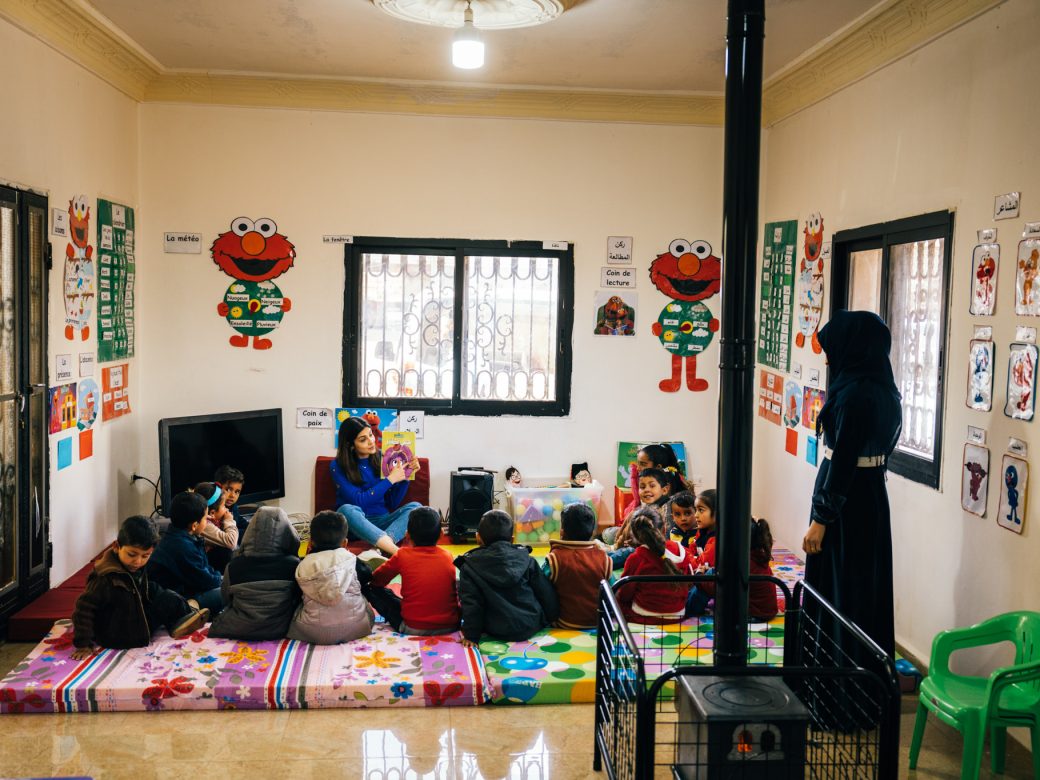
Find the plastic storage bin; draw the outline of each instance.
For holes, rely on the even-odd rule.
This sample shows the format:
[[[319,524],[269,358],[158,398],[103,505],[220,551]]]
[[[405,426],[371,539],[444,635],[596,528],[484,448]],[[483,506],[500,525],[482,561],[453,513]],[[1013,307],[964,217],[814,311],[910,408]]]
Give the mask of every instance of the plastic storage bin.
[[[561,510],[569,503],[580,502],[588,504],[597,514],[604,486],[596,481],[582,487],[558,487],[564,480],[541,480],[529,480],[537,484],[523,487],[506,486],[507,506],[516,523],[515,542],[519,544],[548,545],[550,539],[560,539]]]

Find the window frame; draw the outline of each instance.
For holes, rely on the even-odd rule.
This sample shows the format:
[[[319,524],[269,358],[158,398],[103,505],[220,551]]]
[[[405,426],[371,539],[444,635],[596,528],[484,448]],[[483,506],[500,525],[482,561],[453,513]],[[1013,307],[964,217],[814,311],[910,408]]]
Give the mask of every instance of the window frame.
[[[949,335],[954,213],[950,211],[937,211],[921,215],[837,232],[832,237],[832,267],[830,316],[847,307],[851,280],[851,254],[857,251],[881,249],[879,314],[887,323],[890,308],[889,289],[890,249],[895,245],[940,238],[944,239],[943,266],[943,292],[939,326],[940,346],[937,362],[936,409],[934,439],[934,457],[930,460],[896,449],[888,460],[889,471],[939,491],[943,456],[943,425],[945,414],[945,384]]]
[[[574,245],[568,242],[565,249],[546,249],[541,241],[400,238],[362,236],[345,245],[344,258],[345,271],[342,354],[342,402],[345,407],[385,408],[422,410],[430,415],[503,416],[550,416],[563,417],[569,415],[572,378],[572,346],[574,295]],[[527,257],[550,257],[559,260],[559,287],[556,338],[556,400],[539,402],[462,399],[461,392],[463,373],[462,360],[464,329],[465,256],[474,254]],[[358,378],[361,324],[362,255],[372,253],[454,255],[456,264],[454,305],[453,352],[454,369],[452,399],[397,398],[389,399],[363,396]]]

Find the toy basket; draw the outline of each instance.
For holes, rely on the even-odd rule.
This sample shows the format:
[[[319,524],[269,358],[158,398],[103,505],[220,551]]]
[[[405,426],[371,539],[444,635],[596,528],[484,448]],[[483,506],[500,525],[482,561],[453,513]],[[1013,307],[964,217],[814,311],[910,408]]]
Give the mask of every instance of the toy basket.
[[[522,487],[506,486],[507,511],[511,513],[516,524],[515,542],[519,544],[547,545],[551,539],[559,539],[562,509],[568,504],[576,502],[587,503],[597,514],[603,491],[603,485],[594,480],[591,484],[581,487],[559,487],[562,479],[552,479],[532,480],[535,484]]]

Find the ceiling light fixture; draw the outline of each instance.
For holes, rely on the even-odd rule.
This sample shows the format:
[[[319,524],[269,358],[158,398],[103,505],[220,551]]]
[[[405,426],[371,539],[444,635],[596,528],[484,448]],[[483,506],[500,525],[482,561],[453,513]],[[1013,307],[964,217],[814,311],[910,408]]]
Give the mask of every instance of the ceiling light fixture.
[[[452,46],[452,61],[454,66],[461,69],[477,69],[482,67],[484,63],[484,43],[480,34],[474,25],[471,3],[467,0],[462,27],[458,28],[454,34]]]

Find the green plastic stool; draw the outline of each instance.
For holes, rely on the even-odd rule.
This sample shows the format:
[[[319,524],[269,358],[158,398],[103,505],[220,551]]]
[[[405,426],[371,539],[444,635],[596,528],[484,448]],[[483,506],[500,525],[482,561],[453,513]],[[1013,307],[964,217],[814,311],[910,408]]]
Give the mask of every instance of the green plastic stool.
[[[940,632],[933,640],[929,673],[922,683],[914,732],[910,749],[910,769],[915,769],[929,710],[942,721],[961,732],[964,739],[961,780],[977,780],[980,772],[986,734],[991,731],[991,759],[993,772],[999,774],[1004,772],[1007,726],[1030,728],[1034,777],[1040,778],[1040,612],[1021,611],[1003,614],[973,626]],[[996,669],[986,678],[954,674],[949,668],[949,657],[957,650],[1005,642],[1012,642],[1016,648],[1014,665]]]

